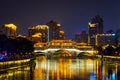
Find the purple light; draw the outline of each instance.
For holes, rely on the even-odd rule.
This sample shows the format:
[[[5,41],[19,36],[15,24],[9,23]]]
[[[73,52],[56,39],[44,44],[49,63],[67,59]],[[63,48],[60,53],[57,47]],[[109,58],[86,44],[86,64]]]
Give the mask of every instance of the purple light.
[[[80,35],[80,32],[77,32],[76,35]]]

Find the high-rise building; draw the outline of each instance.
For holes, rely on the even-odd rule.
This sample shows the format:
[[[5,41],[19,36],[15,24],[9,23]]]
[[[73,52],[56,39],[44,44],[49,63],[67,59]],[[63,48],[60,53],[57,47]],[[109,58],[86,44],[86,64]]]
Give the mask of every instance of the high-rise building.
[[[116,43],[116,40],[115,33],[107,33],[105,34],[101,34],[97,35],[97,44],[100,46],[110,45],[114,45],[115,47]]]
[[[87,35],[86,31],[82,31],[80,35],[80,42],[83,42],[87,44],[88,42],[88,33]]]
[[[75,41],[79,43],[84,43],[88,44],[88,33],[87,35],[86,31],[82,31],[81,33],[76,33],[75,36]]]
[[[62,40],[66,39],[65,38],[65,34],[64,30],[60,30],[59,34],[59,38]]]
[[[3,25],[2,29],[5,35],[9,37],[13,37],[17,36],[17,31],[16,33],[17,27],[17,26],[13,24],[7,24]]]
[[[75,42],[80,42],[80,33],[77,32],[75,35]]]
[[[49,27],[49,40],[51,41],[52,40],[56,40],[60,39],[60,35],[59,32],[60,34],[60,29],[61,25],[59,23],[52,21],[48,22],[47,24]]]
[[[96,42],[97,42],[96,39],[96,35],[104,33],[103,32],[103,20],[99,15],[95,15],[97,16],[93,17],[89,23],[89,35],[88,39],[89,37],[88,41],[89,45],[97,45]]]
[[[95,38],[96,38],[95,41],[96,43],[94,44],[101,46],[110,45],[114,45],[115,47],[117,43],[116,42],[116,36],[115,32],[111,31],[113,30],[108,30],[106,33],[102,34],[97,34]]]
[[[30,36],[32,40],[40,40],[38,41],[36,42],[47,42],[49,39],[48,40],[49,36],[49,32],[48,34],[49,30],[49,27],[46,25],[38,25],[34,27],[30,27],[28,28],[29,38]]]

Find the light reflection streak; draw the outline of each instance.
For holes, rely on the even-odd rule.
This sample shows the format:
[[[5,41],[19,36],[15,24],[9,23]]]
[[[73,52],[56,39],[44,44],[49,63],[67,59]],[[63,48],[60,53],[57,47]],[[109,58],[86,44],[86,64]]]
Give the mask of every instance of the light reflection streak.
[[[18,79],[23,80],[120,80],[119,76],[120,74],[119,72],[120,70],[119,66],[120,67],[119,63],[115,64],[117,63],[102,61],[98,59],[99,60],[85,59],[61,59],[63,58],[55,59],[38,58],[37,57],[36,64],[35,68],[33,72],[31,72],[31,68],[29,67],[23,68],[25,69],[21,68],[16,70],[11,70],[4,73],[0,74],[0,80],[6,80],[4,79],[9,80],[14,80]],[[30,77],[33,76],[33,78]]]
[[[108,73],[108,71],[107,71],[109,66],[106,64],[110,64],[105,62],[104,62],[100,60],[84,59],[66,59],[58,58],[60,59],[52,60],[41,60],[43,61],[39,63],[39,68],[42,70],[46,71],[46,73],[44,73],[44,75],[47,75],[46,80],[63,80],[70,79],[74,80],[76,78],[80,79],[84,80],[82,79],[88,79],[89,77],[89,80],[99,80],[97,79],[103,80],[110,79],[107,75],[109,75],[110,76]],[[116,73],[118,72],[116,72],[118,67],[116,65],[118,64],[113,65],[115,64],[111,64],[111,66],[116,66],[114,70],[114,73],[111,75],[111,80],[112,79],[116,79],[116,75],[117,77]],[[37,79],[39,78],[35,79],[33,80],[39,80]],[[40,75],[41,74],[43,74],[41,71]]]
[[[13,80],[20,79],[22,76],[23,78],[24,80],[25,80],[29,79],[30,75],[29,76],[30,71],[29,73],[30,69],[30,67],[28,65],[27,67],[15,69],[16,70],[12,69],[14,70],[8,70],[4,72],[2,73],[4,74],[0,74],[0,80]],[[21,75],[24,75],[24,77],[23,76]]]
[[[67,60],[61,59],[57,59],[59,60],[44,60],[38,64],[37,60],[36,62],[37,62],[36,68],[38,69],[38,68],[42,70],[45,70],[46,72],[46,79],[49,80],[50,76],[52,79],[57,79],[58,80],[62,78],[64,79],[71,78],[72,78],[77,75],[77,76],[81,75],[82,77],[86,77],[84,76],[87,75],[82,73],[87,73],[93,71],[93,66],[95,66],[91,60],[85,60],[87,61],[82,60],[78,60],[76,59],[74,63],[71,59],[65,59]],[[39,64],[39,68],[38,66]]]

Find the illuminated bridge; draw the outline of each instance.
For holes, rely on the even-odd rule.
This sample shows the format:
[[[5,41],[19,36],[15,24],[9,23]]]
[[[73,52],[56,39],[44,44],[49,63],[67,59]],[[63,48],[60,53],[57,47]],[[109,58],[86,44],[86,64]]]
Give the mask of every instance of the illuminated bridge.
[[[91,46],[84,46],[86,45],[82,46],[80,44],[80,46],[74,42],[70,40],[54,40],[49,43],[38,43],[35,45],[39,46],[39,50],[37,47],[34,52],[37,54],[51,54],[59,52],[65,52],[77,55],[79,55],[79,54],[84,52],[85,53],[90,53],[91,55],[95,53],[95,52]]]

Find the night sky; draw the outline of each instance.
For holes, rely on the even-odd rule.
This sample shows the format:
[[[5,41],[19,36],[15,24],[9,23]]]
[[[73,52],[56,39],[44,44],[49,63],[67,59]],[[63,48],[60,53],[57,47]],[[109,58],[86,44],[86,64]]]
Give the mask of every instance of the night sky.
[[[45,24],[49,22],[51,20],[55,21],[61,24],[61,28],[66,31],[65,32],[65,33],[68,38],[74,38],[74,34],[77,32],[82,32],[80,31],[84,30],[88,31],[88,23],[92,17],[93,17],[97,14],[98,14],[103,18],[104,24],[104,31],[110,30],[111,29],[114,31],[116,31],[116,29],[120,28],[120,0],[0,0],[0,26],[1,26],[6,23],[14,23],[17,27],[18,25],[18,31],[19,33],[27,36],[28,35],[28,31],[27,28],[33,26],[35,26],[39,24]]]

